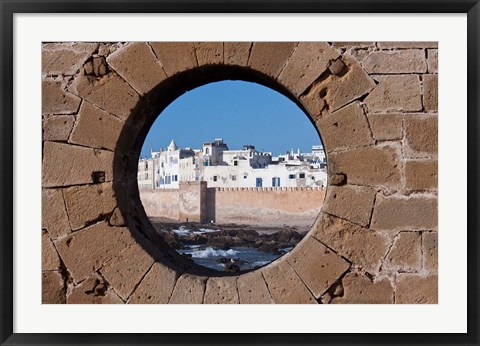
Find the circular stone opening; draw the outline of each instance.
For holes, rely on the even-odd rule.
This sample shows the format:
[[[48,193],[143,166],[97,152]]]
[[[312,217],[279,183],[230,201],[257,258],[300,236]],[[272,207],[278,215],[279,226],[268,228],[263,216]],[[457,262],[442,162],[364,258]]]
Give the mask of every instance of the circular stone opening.
[[[325,152],[318,132],[304,112],[292,101],[278,92],[257,83],[230,80],[206,84],[178,97],[160,113],[148,132],[140,152],[137,175],[139,195],[145,212],[157,234],[185,259],[198,265],[224,273],[239,273],[259,268],[277,259],[294,248],[312,226],[323,204],[327,179]]]

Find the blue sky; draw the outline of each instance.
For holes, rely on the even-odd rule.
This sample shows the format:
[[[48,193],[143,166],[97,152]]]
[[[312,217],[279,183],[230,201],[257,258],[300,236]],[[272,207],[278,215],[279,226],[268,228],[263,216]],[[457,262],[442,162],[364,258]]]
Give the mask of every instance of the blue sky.
[[[191,147],[195,149],[201,148],[203,142],[212,141],[216,138],[223,138],[230,150],[239,149],[246,144],[253,144],[258,151],[268,151],[277,155],[293,148],[296,152],[298,147],[302,152],[311,152],[311,146],[321,144],[319,136],[309,119],[294,103],[281,94],[271,89],[255,83],[239,81],[223,81],[205,85],[185,93],[170,104],[158,117],[146,137],[141,153],[141,157],[149,157],[151,147],[156,151],[161,147],[166,148],[173,138],[179,147]]]

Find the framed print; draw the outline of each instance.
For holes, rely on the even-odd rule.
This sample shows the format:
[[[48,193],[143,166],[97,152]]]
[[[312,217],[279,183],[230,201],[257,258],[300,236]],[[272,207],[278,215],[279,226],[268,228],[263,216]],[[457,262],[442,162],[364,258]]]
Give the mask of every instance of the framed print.
[[[421,343],[478,344],[478,238],[476,234],[478,119],[478,2],[441,2],[433,8],[422,3],[313,2],[301,8],[295,3],[153,3],[83,4],[2,2],[2,225],[2,340],[3,344],[54,343],[196,344],[200,343],[251,344]]]

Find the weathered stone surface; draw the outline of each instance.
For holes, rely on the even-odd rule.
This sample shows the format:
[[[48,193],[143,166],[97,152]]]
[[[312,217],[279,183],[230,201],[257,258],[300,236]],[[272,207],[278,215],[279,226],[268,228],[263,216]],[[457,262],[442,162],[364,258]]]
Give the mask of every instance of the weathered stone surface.
[[[371,228],[379,230],[429,230],[437,228],[438,220],[438,215],[437,198],[426,196],[418,196],[412,195],[408,197],[399,195],[394,195],[387,197],[379,195],[376,200],[375,206],[372,218]]]
[[[283,68],[295,49],[297,42],[254,42],[252,46],[248,65],[249,64],[250,67],[266,74],[273,78],[277,78]]]
[[[124,304],[124,302],[107,284],[98,274],[94,274],[72,289],[70,293],[67,296],[67,303],[70,304]]]
[[[70,226],[62,193],[61,189],[44,189],[42,192],[42,228],[47,230],[52,239],[65,235],[71,232]]]
[[[139,101],[139,94],[121,78],[113,72],[98,79],[90,76],[78,76],[68,90],[83,98],[94,105],[119,117],[124,120],[127,119]]]
[[[167,304],[172,294],[178,276],[177,272],[162,264],[157,262],[150,269],[131,296],[128,302],[130,304]]]
[[[61,143],[45,141],[44,144],[44,152],[42,168],[42,185],[46,187],[63,186],[79,184],[85,184],[95,182],[92,176],[93,172],[105,172],[105,181],[111,181],[113,177],[113,165],[114,153],[98,149],[92,149]]]
[[[111,217],[110,218],[109,223],[114,226],[125,226],[126,224],[121,210],[118,207],[114,209],[114,210]]]
[[[83,102],[78,115],[76,123],[69,140],[70,143],[97,148],[100,148],[115,151],[117,148],[119,137],[125,125],[123,121],[112,115],[87,102]]]
[[[42,231],[42,271],[51,270],[59,270],[60,266],[60,259],[53,244],[50,239],[47,231]]]
[[[343,296],[335,297],[331,302],[331,304],[393,304],[394,295],[393,286],[388,278],[377,279],[373,282],[367,277],[358,273],[348,273],[342,280],[344,291]]]
[[[373,74],[377,74],[414,73],[425,73],[427,70],[427,65],[424,51],[417,49],[407,49],[409,50],[385,51],[379,51],[373,52],[363,61],[363,66],[368,73]]]
[[[346,174],[349,184],[362,185],[370,185],[387,186],[398,185],[400,182],[400,166],[399,162],[400,154],[396,147],[388,145],[382,146],[374,146],[333,153],[329,154],[329,170],[330,174]]]
[[[263,274],[272,297],[275,304],[315,304],[317,303],[314,297],[292,268],[287,261],[283,260],[275,263],[275,264],[268,266],[263,269]]]
[[[413,271],[419,271],[421,266],[421,234],[417,232],[400,232],[395,239],[393,245],[386,258],[383,269],[400,272]]]
[[[127,228],[111,227],[105,222],[101,222],[86,228],[56,242],[57,249],[60,255],[76,283],[80,282],[92,273],[102,267],[108,260],[117,255],[123,250],[135,241]]]
[[[418,75],[391,75],[387,76],[375,76],[379,83],[364,100],[370,112],[376,113],[402,111],[418,111],[422,110],[422,106],[420,82]]]
[[[405,139],[406,137],[405,153],[407,157],[436,157],[438,150],[438,117],[435,115],[429,115],[421,116],[413,114],[407,114],[405,117]]]
[[[423,76],[423,101],[424,107],[426,111],[438,111],[438,75],[434,74],[427,74]]]
[[[405,162],[405,172],[406,188],[412,190],[432,190],[437,189],[438,185],[438,164],[437,160],[410,160]]]
[[[362,48],[366,48],[371,47],[375,45],[375,42],[357,42],[349,41],[351,42],[346,41],[344,42],[333,42],[332,45],[335,48],[344,49],[353,48],[351,47]]]
[[[42,114],[73,114],[77,112],[80,104],[81,100],[80,98],[64,90],[64,84],[62,81],[45,79],[42,82]]]
[[[42,73],[48,75],[72,75],[79,71],[85,61],[88,59],[98,46],[98,43],[49,43],[42,46]]]
[[[157,59],[148,44],[144,42],[131,42],[131,43],[109,55],[107,59],[108,64],[139,93],[142,95],[148,92],[167,77],[165,72]]]
[[[436,271],[438,268],[438,236],[437,232],[425,232],[422,234],[423,240],[422,238],[423,252],[424,260],[423,265],[424,263],[424,269],[431,271]]]
[[[297,245],[290,255],[287,260],[301,279],[307,286],[317,299],[336,281],[349,269],[350,265],[347,261],[326,247],[316,239],[307,236],[301,243]]]
[[[398,48],[402,49],[417,48],[421,49],[422,48],[438,48],[438,42],[406,42],[408,41],[403,42],[397,41],[399,42],[377,42],[377,45],[379,49],[389,49]]]
[[[347,178],[345,174],[332,174],[328,176],[329,181],[328,184],[328,185],[335,186],[341,186],[346,184],[347,182]]]
[[[196,55],[199,66],[213,64],[219,64],[223,63],[224,58],[223,57],[223,42],[194,42],[195,51]]]
[[[297,46],[293,53],[278,77],[278,81],[288,88],[294,95],[300,95],[326,70],[330,63],[330,61],[338,58],[340,55],[325,42],[300,42]]]
[[[360,103],[356,102],[333,113],[321,117],[317,122],[317,128],[320,129],[323,141],[328,144],[327,148],[329,152],[354,148],[372,145],[375,143],[372,137],[366,117]]]
[[[75,186],[64,190],[64,196],[71,227],[74,230],[80,229],[90,222],[98,219],[106,214],[112,213],[117,204],[117,203],[113,189],[112,183],[104,183],[99,184],[80,186]]]
[[[233,65],[246,66],[250,55],[250,50],[252,46],[252,42],[224,42],[224,63],[229,65]]]
[[[261,271],[255,271],[250,273],[244,274],[239,276],[237,280],[237,285],[239,297],[239,304],[269,304],[274,302],[271,297]]]
[[[149,42],[161,63],[167,75],[171,76],[175,74],[198,66],[195,54],[194,44],[191,42]]]
[[[203,300],[207,278],[188,274],[184,274],[178,279],[169,302],[171,304],[201,304]]]
[[[350,221],[353,223],[366,227],[369,225],[370,220],[373,209],[376,194],[377,190],[369,187],[346,185],[348,186],[331,186],[327,188],[327,193],[322,210],[327,213],[331,214]]]
[[[43,121],[43,141],[67,141],[72,130],[76,118],[72,115],[55,115],[53,116],[47,116]]]
[[[62,276],[59,272],[55,271],[43,271],[42,274],[42,304],[65,304],[65,292],[64,281]]]
[[[376,273],[381,266],[381,262],[388,250],[389,244],[387,238],[380,234],[338,218],[328,215],[322,214],[319,223],[314,226],[315,230],[313,236],[334,250],[338,253],[370,273]]]
[[[438,73],[438,49],[427,49],[427,57],[428,73]]]
[[[397,277],[395,295],[397,304],[438,304],[438,277],[435,275],[425,277],[413,274],[401,274]]]
[[[206,287],[204,299],[204,304],[239,304],[239,299],[236,281],[237,281],[237,277],[210,277],[206,283]]]
[[[105,58],[101,56],[94,56],[92,61],[93,73],[98,77],[102,76],[106,74],[107,74],[108,70]]]
[[[389,113],[387,114],[368,114],[368,120],[375,140],[383,141],[392,140],[398,140],[402,139],[403,135],[403,115],[396,113]]]

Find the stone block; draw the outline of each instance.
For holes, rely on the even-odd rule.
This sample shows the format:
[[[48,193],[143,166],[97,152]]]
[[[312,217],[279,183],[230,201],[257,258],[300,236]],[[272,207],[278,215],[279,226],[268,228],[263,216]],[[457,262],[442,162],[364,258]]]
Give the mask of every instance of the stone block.
[[[438,202],[436,197],[411,195],[411,196],[392,195],[387,197],[379,195],[376,200],[375,206],[372,218],[371,228],[378,230],[431,230],[437,228],[438,220]]]
[[[124,304],[124,302],[99,275],[93,274],[77,286],[73,287],[71,291],[67,296],[67,304]]]
[[[105,58],[102,56],[94,56],[92,62],[92,64],[93,74],[97,76],[98,77],[102,76],[108,73],[108,69]]]
[[[386,51],[380,51],[372,52],[363,62],[363,66],[368,74],[390,74],[413,73],[425,73],[427,70],[427,64],[424,51],[417,49],[406,49],[408,50]]]
[[[316,239],[312,237],[307,237],[298,244],[287,259],[294,270],[301,279],[307,286],[317,299],[350,268],[350,263],[334,252],[326,247]]]
[[[421,116],[413,114],[407,114],[405,117],[405,156],[414,158],[427,157],[436,157],[438,152],[438,117],[435,115],[429,115]]]
[[[383,259],[387,252],[390,244],[387,238],[381,234],[346,221],[333,216],[322,214],[319,223],[314,226],[314,231],[313,236],[329,247],[336,251],[336,252],[368,272],[373,274],[378,272]]]
[[[161,82],[167,78],[166,74],[150,47],[146,42],[132,42],[108,56],[107,63],[141,95],[143,95],[148,92]]]
[[[43,141],[67,141],[74,126],[75,118],[73,115],[56,115],[45,117],[43,121]]]
[[[184,274],[179,277],[172,293],[172,295],[169,301],[170,304],[202,304],[205,291],[206,284],[207,278],[199,276],[187,274]]]
[[[388,76],[375,76],[379,83],[364,100],[370,112],[374,113],[393,112],[398,112],[421,111],[423,107],[422,106],[420,82],[418,75],[390,75]]]
[[[237,284],[239,299],[240,304],[269,304],[274,302],[271,297],[261,271],[255,271],[250,273],[244,274],[239,276],[237,280]]]
[[[55,271],[43,271],[42,274],[42,304],[65,304],[66,300],[65,293],[66,295],[64,280],[62,276],[59,272]]]
[[[346,151],[331,153],[329,156],[329,174],[345,174],[349,184],[359,185],[390,186],[395,186],[400,184],[400,155],[399,151],[395,146],[389,145],[373,146],[354,149]]]
[[[403,42],[397,41],[399,42],[377,42],[377,45],[379,49],[413,49],[418,48],[416,49],[431,48],[438,48],[438,42],[409,42],[405,41]]]
[[[282,84],[295,95],[298,96],[302,94],[320,75],[326,71],[331,61],[338,58],[339,54],[325,42],[300,42],[295,49],[293,53],[278,77],[278,81]]]
[[[405,172],[406,188],[410,190],[434,190],[438,188],[438,160],[409,160],[405,162]]]
[[[428,73],[438,73],[438,49],[427,49],[427,57]]]
[[[432,271],[438,271],[438,236],[437,232],[424,232],[422,235],[422,241],[424,261],[423,262],[425,270]]]
[[[81,102],[80,98],[64,90],[64,82],[62,81],[45,79],[42,82],[42,114],[74,114],[77,112]]]
[[[347,178],[345,174],[331,174],[333,175],[328,175],[329,182],[328,183],[329,186],[341,186],[346,184],[347,182]]]
[[[61,264],[60,259],[52,242],[51,241],[47,231],[42,231],[42,271],[51,270],[59,270]]]
[[[179,274],[174,270],[158,262],[153,264],[153,265],[132,294],[128,302],[130,304],[167,304],[171,296]]]
[[[42,73],[46,75],[72,75],[76,73],[80,70],[84,63],[93,53],[97,49],[98,45],[97,43],[49,43],[47,44],[43,44],[42,49]]]
[[[348,41],[350,42],[344,41],[346,42],[332,42],[332,47],[340,49],[359,48],[366,48],[373,47],[375,46],[375,42],[359,42],[361,41],[356,42]]]
[[[195,53],[194,44],[191,42],[150,42],[150,44],[161,63],[168,77],[177,73],[197,67],[197,61]]]
[[[377,190],[369,187],[359,186],[348,186],[329,186],[327,189],[327,195],[322,210],[325,212],[339,217],[361,226],[368,227],[373,209],[376,194]]]
[[[375,144],[365,115],[360,103],[356,102],[337,111],[322,117],[318,120],[316,124],[321,134],[322,140],[325,144],[328,152],[356,148]]]
[[[61,189],[42,189],[42,229],[46,229],[52,239],[65,235],[71,232],[70,226]]]
[[[254,42],[252,46],[248,65],[252,68],[261,72],[275,79],[280,73],[295,49],[297,42]]]
[[[347,273],[342,281],[344,292],[343,296],[335,297],[331,302],[331,304],[392,304],[394,301],[394,292],[392,284],[388,278],[379,278],[374,281],[370,280],[367,276],[362,275],[358,273]]]
[[[382,269],[399,272],[418,272],[421,268],[421,234],[417,232],[400,232],[394,240],[392,247],[387,256]]]
[[[226,65],[230,65],[247,66],[251,48],[252,46],[252,42],[224,42],[224,62]]]
[[[205,65],[216,64],[222,64],[224,59],[223,54],[223,42],[195,42],[194,44],[197,61],[199,66]]]
[[[269,266],[265,267],[262,271],[270,293],[273,299],[275,304],[317,304],[315,298],[292,268],[286,260],[280,260]]]
[[[103,217],[108,214],[112,213],[117,204],[115,194],[112,183],[102,183],[93,185],[77,186],[71,187],[64,190],[64,195],[66,207],[70,222],[71,228],[75,230],[82,228],[89,223]]]
[[[113,72],[100,78],[88,76],[78,76],[70,86],[69,91],[83,98],[89,102],[104,110],[117,116],[123,120],[128,118],[139,101],[139,96],[137,92],[121,78]]]
[[[435,275],[425,277],[423,276],[412,274],[400,274],[396,279],[395,302],[398,304],[438,304],[438,277]]]
[[[48,141],[44,143],[44,151],[42,169],[42,186],[47,187],[64,186],[80,184],[86,184],[94,182],[94,172],[103,172],[105,177],[105,181],[111,181],[113,178],[113,169],[114,153],[108,151],[97,149],[93,149],[67,144]]]
[[[424,107],[426,111],[438,111],[438,74],[427,74],[423,76],[423,101]]]
[[[239,304],[239,298],[237,288],[237,277],[210,277],[206,283],[206,287],[203,304]]]
[[[57,249],[62,259],[72,276],[75,283],[78,283],[100,268],[109,260],[125,249],[135,241],[127,228],[114,227],[110,227],[107,222],[101,222],[86,228],[58,241],[56,244]]]
[[[403,115],[398,113],[389,113],[387,114],[368,114],[368,119],[373,135],[374,139],[380,141],[384,141],[401,140],[403,136]]]
[[[109,221],[110,225],[115,226],[125,226],[126,224],[122,211],[121,212],[120,208],[116,207],[113,212],[111,217]]]

